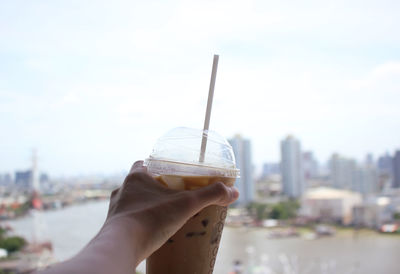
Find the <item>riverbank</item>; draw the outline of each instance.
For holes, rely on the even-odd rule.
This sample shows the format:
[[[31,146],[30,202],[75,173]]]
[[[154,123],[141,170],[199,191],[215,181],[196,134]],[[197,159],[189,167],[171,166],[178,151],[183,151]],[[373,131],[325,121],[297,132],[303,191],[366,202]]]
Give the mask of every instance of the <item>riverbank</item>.
[[[382,234],[368,230],[359,230],[358,237],[353,237],[353,230],[348,228],[338,229],[333,237],[321,237],[314,240],[310,240],[303,237],[293,237],[274,239],[268,238],[267,234],[268,228],[233,227],[225,226],[215,266],[214,274],[226,274],[232,271],[232,265],[235,260],[240,260],[245,268],[268,267],[272,273],[284,273],[283,267],[296,270],[295,274],[312,273],[322,273],[321,267],[328,266],[332,268],[329,273],[346,273],[350,271],[354,273],[370,274],[383,273],[388,274],[397,273],[400,266],[398,258],[400,251],[400,237]],[[58,261],[67,259],[74,255],[90,241],[96,234],[105,220],[108,208],[108,201],[96,201],[51,211],[43,212],[42,217],[45,225],[41,235],[53,243],[54,255]],[[28,216],[20,219],[6,222],[14,228],[14,233],[26,237],[29,241],[32,236],[32,219]],[[143,262],[137,269],[140,273],[145,273],[145,264]]]

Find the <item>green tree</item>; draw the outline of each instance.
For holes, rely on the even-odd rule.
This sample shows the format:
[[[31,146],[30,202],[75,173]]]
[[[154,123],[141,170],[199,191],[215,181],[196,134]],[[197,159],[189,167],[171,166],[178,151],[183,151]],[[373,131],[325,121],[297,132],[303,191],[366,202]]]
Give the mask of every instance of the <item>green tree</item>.
[[[0,248],[6,249],[9,253],[15,252],[20,250],[25,246],[26,242],[24,238],[16,236],[12,236],[14,237],[9,237],[5,238],[0,241]]]
[[[268,217],[272,219],[279,219],[283,220],[292,218],[296,217],[298,208],[299,208],[299,204],[297,201],[293,200],[288,200],[290,201],[280,202],[278,203],[273,205],[270,212],[269,211]]]
[[[266,205],[268,204],[257,204],[255,208],[256,212],[256,216],[257,220],[262,220],[266,218],[266,210],[268,206]]]
[[[31,201],[28,201],[26,202],[16,209],[14,210],[16,215],[19,216],[23,215],[27,213],[31,206]]]
[[[274,219],[285,219],[284,217],[284,213],[282,208],[280,204],[277,204],[273,206],[272,209],[269,214],[269,218]]]
[[[4,238],[7,232],[7,230],[5,229],[6,228],[0,227],[0,241]]]
[[[258,220],[262,220],[266,218],[268,215],[267,213],[268,209],[268,205],[264,203],[263,203],[251,202],[253,203],[249,203],[246,207],[248,212],[252,215]]]

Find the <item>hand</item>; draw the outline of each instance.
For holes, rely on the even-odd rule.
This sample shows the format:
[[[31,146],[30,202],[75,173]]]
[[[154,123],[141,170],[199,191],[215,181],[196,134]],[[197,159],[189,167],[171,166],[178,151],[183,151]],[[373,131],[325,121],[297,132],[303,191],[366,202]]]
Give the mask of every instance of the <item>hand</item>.
[[[200,189],[191,191],[180,191],[168,189],[160,184],[147,173],[142,161],[134,163],[130,173],[126,178],[122,186],[112,192],[108,214],[105,222],[99,233],[92,239],[86,247],[70,260],[51,266],[42,272],[43,274],[62,273],[94,273],[98,274],[107,273],[133,273],[137,265],[160,247],[185,224],[188,219],[205,207],[212,204],[225,206],[235,201],[239,194],[236,188],[226,186],[222,183],[216,183]]]
[[[111,197],[109,210],[105,226],[121,226],[128,227],[126,237],[131,240],[133,245],[137,247],[135,252],[137,257],[136,265],[146,258],[161,246],[184,225],[187,220],[205,207],[212,204],[225,206],[233,202],[238,198],[239,194],[236,188],[226,186],[222,183],[216,183],[200,189],[191,191],[184,191],[172,190],[165,187],[148,175],[142,161],[138,161],[133,166],[130,173],[126,178],[122,186],[118,189],[114,190]]]

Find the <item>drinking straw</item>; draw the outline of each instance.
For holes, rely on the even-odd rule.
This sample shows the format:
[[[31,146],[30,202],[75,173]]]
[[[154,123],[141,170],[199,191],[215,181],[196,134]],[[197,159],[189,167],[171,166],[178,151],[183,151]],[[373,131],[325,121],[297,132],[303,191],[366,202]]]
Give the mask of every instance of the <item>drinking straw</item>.
[[[218,55],[214,55],[213,62],[211,77],[210,83],[209,90],[207,105],[204,124],[203,131],[201,147],[199,162],[204,162],[206,146],[207,146],[208,131],[209,127],[211,112],[212,105],[214,92],[215,83],[217,70],[219,57]]]

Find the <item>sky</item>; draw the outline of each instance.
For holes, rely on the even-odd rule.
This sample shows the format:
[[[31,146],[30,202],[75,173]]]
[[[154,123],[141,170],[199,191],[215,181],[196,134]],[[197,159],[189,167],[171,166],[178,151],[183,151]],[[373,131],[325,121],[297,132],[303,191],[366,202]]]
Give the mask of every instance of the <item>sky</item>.
[[[201,129],[205,112],[213,54],[220,55],[210,128],[228,138],[238,133],[251,140],[254,166],[260,167],[264,162],[278,162],[280,158],[280,141],[291,133],[300,140],[303,150],[311,150],[322,163],[334,152],[361,160],[368,152],[377,156],[400,149],[400,18],[400,1],[307,1],[239,1],[233,0],[215,1],[78,1],[22,1],[0,1],[0,173],[29,168],[32,148],[38,151],[40,169],[54,176],[85,174],[107,174],[127,170],[135,160],[148,157],[157,138],[173,127],[183,126]]]

